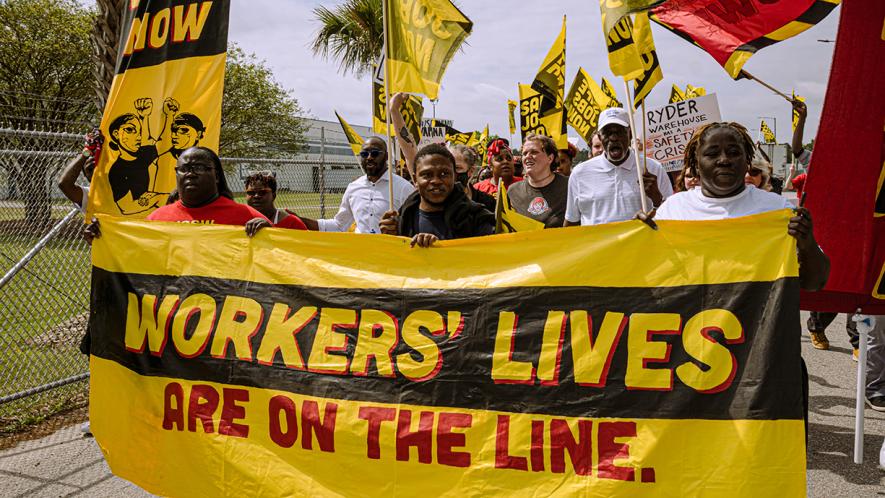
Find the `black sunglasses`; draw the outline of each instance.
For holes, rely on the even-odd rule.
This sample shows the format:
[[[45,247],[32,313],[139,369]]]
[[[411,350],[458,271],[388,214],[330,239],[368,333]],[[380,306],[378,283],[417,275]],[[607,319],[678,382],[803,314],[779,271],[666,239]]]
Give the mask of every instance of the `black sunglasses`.
[[[359,154],[361,158],[365,159],[370,157],[374,159],[375,158],[381,155],[383,152],[382,150],[374,149],[370,149],[362,151]]]

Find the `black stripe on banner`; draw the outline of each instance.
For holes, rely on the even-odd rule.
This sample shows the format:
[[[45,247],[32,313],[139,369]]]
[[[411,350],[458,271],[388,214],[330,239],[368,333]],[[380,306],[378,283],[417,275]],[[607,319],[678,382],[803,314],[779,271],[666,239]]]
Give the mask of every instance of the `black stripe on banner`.
[[[116,362],[141,375],[173,377],[287,391],[304,395],[363,401],[585,417],[736,419],[798,419],[802,417],[799,355],[798,280],[659,288],[540,287],[450,290],[404,289],[337,289],[265,284],[217,279],[116,274],[94,268],[90,326],[94,355]],[[233,322],[249,323],[248,315],[220,312],[227,295],[255,299],[252,316],[263,316],[250,339],[251,355],[230,347],[222,358],[210,355],[214,335],[193,358],[182,357],[171,338],[158,354],[128,351],[124,344],[129,294],[138,295],[179,296],[182,300],[197,293],[212,296],[219,311],[212,320],[209,312],[205,324],[229,331]],[[594,344],[599,344],[603,322],[608,313],[610,337],[616,336],[602,386],[575,383],[575,362],[586,364],[590,355],[572,356],[572,328],[578,327],[575,337],[587,337],[572,320],[551,321],[553,358],[559,333],[562,338],[558,380],[551,382],[503,383],[492,380],[493,360],[501,310],[517,314],[514,338],[501,344],[510,345],[512,361],[532,363],[531,369],[540,369],[542,342],[549,311],[585,310],[590,318]],[[734,382],[722,383],[719,392],[703,393],[685,384],[675,372],[670,390],[644,390],[626,381],[628,358],[637,366],[643,357],[662,356],[664,361],[649,361],[643,365],[664,375],[682,364],[701,371],[710,367],[694,358],[684,345],[690,318],[703,310],[726,309],[737,319],[742,339],[726,343],[722,332],[711,327],[706,333],[728,360],[729,351],[735,360]],[[352,318],[389,313],[396,321],[398,342],[390,349],[395,366],[390,377],[380,374],[378,361],[352,362],[365,343],[355,324],[339,328],[332,335],[347,342],[331,354],[355,370],[334,374],[309,371],[311,353],[323,316],[331,316],[330,308],[344,309],[337,318],[352,313]],[[287,367],[278,352],[271,365],[254,361],[266,335],[275,304],[292,316],[305,305],[319,308],[317,315],[304,314],[306,323],[294,336],[308,370]],[[405,377],[399,362],[420,362],[431,358],[415,351],[417,332],[406,338],[406,317],[417,310],[440,319],[441,333],[421,328],[419,338],[440,352],[441,362],[427,380],[413,381]],[[675,313],[676,332],[630,331],[644,314]],[[198,314],[183,327],[185,337],[192,337],[202,314]],[[637,354],[646,339],[658,353]],[[452,312],[459,312],[464,320],[442,325]],[[189,315],[185,305],[176,317]],[[626,322],[614,313],[625,313]],[[504,334],[514,330],[505,325]]]
[[[814,25],[822,20],[833,11],[838,4],[831,3],[818,0],[814,3],[802,14],[795,20],[797,21]]]
[[[121,44],[115,73],[120,74],[130,69],[159,65],[167,61],[193,57],[219,55],[226,52],[228,34],[229,0],[139,0],[135,9],[130,9],[130,1],[125,2],[121,36]]]

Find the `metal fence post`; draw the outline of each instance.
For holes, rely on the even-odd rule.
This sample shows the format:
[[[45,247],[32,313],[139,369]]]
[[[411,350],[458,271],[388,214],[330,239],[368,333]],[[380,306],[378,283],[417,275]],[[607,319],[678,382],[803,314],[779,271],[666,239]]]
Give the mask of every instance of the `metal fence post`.
[[[325,202],[325,132],[325,128],[321,126],[321,138],[319,180],[320,180],[320,210],[321,218],[325,218],[326,211]]]
[[[74,208],[59,222],[42,238],[0,279],[0,290],[20,271],[45,247],[48,242],[52,240],[71,219],[77,215],[79,211],[77,208]]]

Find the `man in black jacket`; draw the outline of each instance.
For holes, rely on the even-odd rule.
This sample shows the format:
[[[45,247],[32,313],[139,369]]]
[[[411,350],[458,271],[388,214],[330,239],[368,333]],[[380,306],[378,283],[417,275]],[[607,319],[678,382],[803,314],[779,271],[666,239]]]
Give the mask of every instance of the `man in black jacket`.
[[[455,188],[455,158],[445,146],[438,144],[431,144],[420,149],[415,157],[416,181],[417,191],[408,197],[398,212],[390,211],[385,213],[379,225],[383,234],[412,237],[412,246],[428,247],[438,240],[463,238],[494,234],[495,219],[493,214],[467,197],[462,188]]]

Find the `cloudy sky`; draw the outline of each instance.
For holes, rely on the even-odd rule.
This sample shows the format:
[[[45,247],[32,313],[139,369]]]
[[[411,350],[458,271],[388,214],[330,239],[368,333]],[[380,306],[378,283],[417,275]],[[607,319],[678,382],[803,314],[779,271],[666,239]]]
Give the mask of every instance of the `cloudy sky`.
[[[603,75],[613,80],[609,71],[598,9],[594,0],[554,0],[540,3],[523,0],[462,0],[457,4],[475,25],[463,51],[455,56],[446,71],[435,117],[454,120],[455,127],[462,130],[482,129],[489,122],[493,133],[508,135],[506,99],[517,99],[517,82],[530,83],[560,29],[562,16],[567,14],[567,87],[581,66],[596,79]],[[280,83],[296,97],[310,116],[333,121],[335,109],[352,124],[369,125],[371,114],[371,80],[341,74],[335,62],[315,57],[308,47],[319,26],[311,12],[317,5],[336,6],[342,0],[233,0],[229,38],[268,63]],[[717,94],[723,119],[741,122],[753,130],[759,129],[759,115],[776,117],[779,142],[791,140],[789,103],[752,81],[733,81],[709,55],[653,23],[654,36],[665,79],[650,94],[648,106],[665,105],[671,84],[702,86]],[[824,21],[798,36],[765,49],[751,58],[744,69],[787,93],[793,89],[808,100],[809,111],[806,141],[815,134],[826,88],[834,43],[819,43],[817,39],[835,40],[839,8]],[[426,117],[433,107],[425,100]]]

